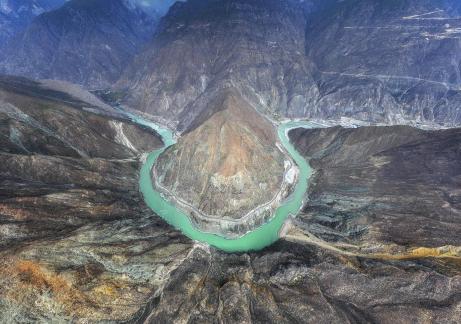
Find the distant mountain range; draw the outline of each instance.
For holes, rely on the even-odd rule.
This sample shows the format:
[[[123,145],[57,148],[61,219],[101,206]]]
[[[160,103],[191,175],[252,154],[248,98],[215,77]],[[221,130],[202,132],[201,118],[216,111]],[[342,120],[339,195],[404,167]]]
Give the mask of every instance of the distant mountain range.
[[[49,11],[57,9],[70,0],[0,0],[0,46],[9,40],[13,36],[22,31],[29,25],[34,18]],[[146,14],[155,15],[164,14],[175,1],[173,0],[156,1],[134,0],[123,0],[128,7],[142,9]]]
[[[126,71],[118,85],[131,93],[128,103],[150,113],[164,115],[187,126],[218,90],[224,87],[235,87],[256,107],[269,115],[323,119],[348,118],[389,124],[404,123],[432,123],[452,125],[461,123],[461,85],[459,76],[461,23],[458,1],[401,1],[355,0],[323,2],[307,1],[190,0],[186,3],[174,6],[163,20],[154,42]]]
[[[10,38],[27,27],[30,22],[37,16],[43,13],[59,7],[67,0],[0,0],[0,45],[5,43]]]
[[[0,54],[0,72],[36,78],[62,79],[92,88],[108,88],[115,84],[115,89],[128,93],[124,104],[177,122],[181,130],[185,130],[203,115],[202,110],[225,88],[235,88],[245,100],[262,112],[275,118],[288,117],[337,120],[344,119],[389,124],[442,125],[451,126],[461,124],[461,76],[460,72],[461,5],[455,0],[420,1],[414,0],[393,1],[363,0],[328,1],[312,0],[191,0],[173,5],[156,29],[160,14],[151,14],[160,7],[144,6],[138,1],[71,0],[60,8],[34,18],[24,31],[12,38]]]
[[[117,80],[122,70],[142,46],[151,39],[158,20],[158,16],[147,14],[142,10],[123,0],[115,0],[111,1],[101,0],[88,1],[84,0],[74,0],[67,3],[57,10],[45,13],[35,18],[23,32],[13,37],[2,52],[1,69],[3,73],[25,76],[40,79],[48,78],[65,80],[95,88],[107,87]]]

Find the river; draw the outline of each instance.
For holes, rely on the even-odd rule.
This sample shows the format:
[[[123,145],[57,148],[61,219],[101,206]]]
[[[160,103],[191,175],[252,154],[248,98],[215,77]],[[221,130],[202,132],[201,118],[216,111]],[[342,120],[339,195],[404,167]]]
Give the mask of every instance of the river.
[[[288,122],[281,124],[278,128],[278,137],[299,168],[299,176],[293,192],[276,211],[270,221],[250,232],[236,239],[228,239],[218,235],[202,232],[194,227],[187,215],[161,196],[161,194],[154,189],[151,177],[151,170],[158,157],[170,146],[175,144],[173,133],[168,129],[134,115],[128,114],[131,119],[138,123],[154,130],[162,137],[165,146],[149,154],[141,170],[140,177],[140,189],[148,206],[158,215],[171,225],[188,237],[194,240],[206,243],[226,252],[244,252],[261,250],[279,240],[279,233],[289,215],[296,216],[303,204],[303,199],[307,196],[308,182],[312,172],[308,163],[289,141],[288,130],[295,128],[311,128],[315,126],[308,122]]]

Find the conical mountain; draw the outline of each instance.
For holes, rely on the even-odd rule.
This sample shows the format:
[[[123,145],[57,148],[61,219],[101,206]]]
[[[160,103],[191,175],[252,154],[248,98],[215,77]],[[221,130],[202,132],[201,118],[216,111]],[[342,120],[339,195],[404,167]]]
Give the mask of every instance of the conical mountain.
[[[213,111],[212,115],[197,126],[188,130],[175,145],[160,157],[155,168],[155,175],[160,185],[191,206],[197,212],[209,217],[239,219],[258,206],[271,201],[281,188],[284,172],[284,155],[276,146],[277,139],[274,126],[245,101],[235,89],[224,89],[207,106],[207,111]]]

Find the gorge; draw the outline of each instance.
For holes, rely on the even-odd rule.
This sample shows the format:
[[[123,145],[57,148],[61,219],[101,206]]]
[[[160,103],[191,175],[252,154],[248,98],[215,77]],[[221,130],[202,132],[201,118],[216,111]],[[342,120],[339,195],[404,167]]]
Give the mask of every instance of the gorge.
[[[461,6],[458,0],[164,0],[0,0],[0,260],[0,323],[307,323],[458,324],[461,314]]]

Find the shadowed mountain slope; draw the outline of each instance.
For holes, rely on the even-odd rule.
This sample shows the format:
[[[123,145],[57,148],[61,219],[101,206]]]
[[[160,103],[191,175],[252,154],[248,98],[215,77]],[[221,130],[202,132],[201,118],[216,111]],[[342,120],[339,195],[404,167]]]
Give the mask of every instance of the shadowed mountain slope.
[[[45,12],[55,9],[64,4],[66,0],[0,0],[0,47],[2,47],[11,37],[20,32],[22,32],[35,17]]]
[[[0,56],[0,71],[4,73],[24,76],[40,79],[46,78],[64,80],[94,88],[108,87],[119,77],[123,69],[144,44],[151,39],[157,23],[158,17],[153,17],[121,0],[108,1],[104,0],[72,0],[59,9],[45,13],[35,18],[25,31],[15,36],[3,50]]]

